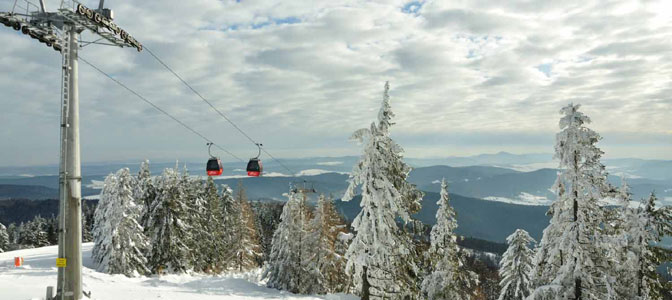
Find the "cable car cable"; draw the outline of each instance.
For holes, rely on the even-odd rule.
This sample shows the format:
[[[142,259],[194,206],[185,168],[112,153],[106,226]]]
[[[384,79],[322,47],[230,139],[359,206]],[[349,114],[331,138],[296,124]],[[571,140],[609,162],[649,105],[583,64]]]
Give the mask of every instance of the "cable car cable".
[[[209,143],[211,143],[219,149],[225,152],[239,161],[243,162],[245,161],[237,156],[226,149],[213,142],[202,134],[167,112],[123,83],[113,77],[85,59],[80,55],[79,59],[103,75],[116,83],[157,110],[169,117],[178,123],[182,126],[203,139],[204,140]]]
[[[145,50],[170,72],[182,82],[186,86],[194,93],[205,102],[214,110],[228,122],[251,142],[256,145],[258,143],[235,124],[235,123],[219,110],[209,101],[197,91],[178,74],[171,68],[165,63],[155,54],[148,48],[145,46],[143,46],[143,50]]]
[[[294,176],[297,176],[295,175],[299,174],[292,170],[284,164],[279,160],[269,153],[265,148],[262,148],[261,150],[275,161],[287,170]]]
[[[259,146],[259,143],[252,138],[228,117],[222,112],[218,109],[208,100],[187,82],[178,74],[171,68],[152,51],[144,44],[143,49],[147,52],[159,63],[176,77],[195,94],[203,101],[205,102],[222,117],[238,131],[244,136],[252,143],[256,146]],[[265,148],[261,148],[261,150],[293,175],[298,174],[283,163],[268,152]]]

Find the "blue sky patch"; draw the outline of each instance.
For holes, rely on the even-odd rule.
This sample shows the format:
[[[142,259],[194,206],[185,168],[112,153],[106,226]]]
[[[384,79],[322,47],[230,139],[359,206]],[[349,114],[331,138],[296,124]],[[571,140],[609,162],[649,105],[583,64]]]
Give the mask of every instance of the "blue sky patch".
[[[402,8],[402,12],[409,14],[418,14],[419,11],[424,4],[424,2],[422,1],[412,1],[410,2],[405,4]]]
[[[541,64],[535,67],[539,70],[539,71],[543,73],[548,77],[550,77],[552,70],[552,65],[551,63],[547,63],[545,64]]]
[[[300,23],[301,21],[299,18],[295,17],[291,16],[293,17],[289,17],[280,19],[274,19],[274,23],[277,24],[293,24]]]
[[[289,17],[276,19],[277,18],[275,18],[270,21],[261,22],[261,23],[252,24],[252,29],[258,29],[269,26],[275,24],[275,25],[288,24],[294,24],[299,23],[302,21],[298,18],[293,16]]]

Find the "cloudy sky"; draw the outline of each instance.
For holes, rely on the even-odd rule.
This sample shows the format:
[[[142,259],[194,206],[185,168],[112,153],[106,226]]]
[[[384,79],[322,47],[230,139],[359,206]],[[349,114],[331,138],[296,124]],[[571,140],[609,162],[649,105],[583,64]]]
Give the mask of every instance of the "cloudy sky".
[[[160,56],[208,99],[277,157],[336,156],[357,154],[360,148],[347,140],[352,131],[368,125],[376,116],[384,82],[390,80],[393,111],[397,114],[393,135],[412,157],[460,156],[505,151],[516,153],[551,153],[561,107],[571,102],[583,104],[582,110],[594,120],[591,126],[605,137],[600,144],[608,157],[672,158],[672,3],[668,1],[542,1],[528,0],[506,1],[246,1],[192,0],[106,1],[116,14],[115,22]],[[0,28],[0,65],[4,75],[0,77],[0,165],[49,164],[58,162],[60,54],[9,28]],[[83,162],[192,159],[207,157],[205,142],[82,63],[80,74],[82,158]],[[81,55],[238,156],[245,158],[256,154],[256,148],[156,62],[147,52],[92,45],[82,49]],[[0,0],[0,10],[10,10],[14,0]],[[47,0],[48,9],[54,9],[61,1]],[[97,7],[97,1],[86,1],[88,7]]]

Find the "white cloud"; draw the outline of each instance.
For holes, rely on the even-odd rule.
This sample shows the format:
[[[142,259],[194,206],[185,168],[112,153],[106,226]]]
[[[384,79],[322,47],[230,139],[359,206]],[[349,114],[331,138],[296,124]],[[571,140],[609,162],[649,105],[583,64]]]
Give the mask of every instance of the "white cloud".
[[[334,166],[341,165],[344,163],[341,161],[332,161],[330,162],[321,162],[317,163],[317,165],[330,166]]]
[[[303,170],[298,173],[297,176],[311,176],[323,174],[331,172],[330,171],[319,169],[306,169],[308,170]]]
[[[278,156],[340,155],[357,153],[358,148],[346,141],[351,132],[370,123],[376,117],[383,81],[391,80],[392,105],[397,115],[393,134],[403,141],[409,156],[424,156],[451,143],[481,152],[537,147],[530,152],[551,148],[553,144],[520,142],[520,136],[543,136],[550,140],[557,129],[558,109],[570,101],[584,103],[583,109],[593,120],[592,127],[603,134],[606,154],[665,157],[672,153],[669,79],[672,74],[672,19],[666,1],[465,1],[428,1],[413,13],[402,12],[406,0],[381,3],[358,1],[271,1],[168,0],[109,2],[116,14],[116,22],[160,56],[228,116]],[[0,138],[3,142],[0,164],[53,163],[57,160],[60,69],[59,54],[8,28],[1,29],[0,67],[9,75],[0,79],[2,94]],[[81,63],[80,74],[82,153],[84,161],[145,158],[162,159],[204,157],[202,141]],[[241,157],[252,155],[256,149],[144,52],[99,46],[86,46],[80,54]],[[490,136],[512,136],[504,143],[491,141]],[[483,137],[478,143],[453,136]],[[12,1],[2,1],[0,9],[9,9]],[[53,9],[60,1],[50,0],[47,4]],[[418,136],[426,137],[422,143],[412,140]],[[84,1],[91,7],[98,1]]]
[[[329,173],[347,174],[349,173],[343,172],[337,172],[319,169],[306,169],[308,170],[303,170],[299,172],[296,176],[314,176]]]
[[[90,180],[92,181],[88,184],[86,184],[86,187],[92,189],[102,189],[104,186],[104,181],[96,180]]]
[[[538,206],[549,205],[553,202],[547,198],[543,196],[538,196],[524,192],[522,192],[515,198],[511,198],[495,196],[490,196],[482,198],[485,200],[501,202],[513,204]]]

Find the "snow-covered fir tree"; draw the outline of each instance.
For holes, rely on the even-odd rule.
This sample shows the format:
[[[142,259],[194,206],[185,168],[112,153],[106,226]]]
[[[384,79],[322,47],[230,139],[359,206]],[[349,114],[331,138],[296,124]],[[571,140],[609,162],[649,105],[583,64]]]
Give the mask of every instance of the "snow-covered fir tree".
[[[612,274],[615,278],[616,282],[615,286],[616,292],[619,296],[625,299],[636,299],[638,277],[637,270],[637,259],[631,248],[632,243],[629,232],[632,231],[628,227],[638,223],[638,217],[637,208],[633,208],[630,204],[632,195],[629,186],[622,177],[622,184],[616,197],[616,199],[621,206],[617,209],[612,209],[605,211],[606,223],[610,226],[605,226],[606,231],[608,231],[613,246],[609,250],[609,255],[614,258],[614,265]]]
[[[99,203],[95,213],[95,221],[93,233],[95,243],[92,255],[98,271],[114,274],[123,274],[127,276],[136,276],[148,273],[147,262],[144,253],[149,244],[143,233],[143,229],[138,220],[141,209],[133,197],[134,181],[127,168],[123,168],[113,175],[109,175],[105,180]]]
[[[313,218],[310,222],[309,226],[310,232],[308,236],[307,243],[309,251],[305,264],[309,275],[305,283],[305,289],[307,293],[316,294],[343,292],[347,279],[345,275],[345,261],[342,253],[337,253],[337,248],[338,236],[346,230],[345,225],[336,211],[331,198],[327,199],[324,195],[320,195],[314,211]]]
[[[15,245],[18,244],[19,230],[19,226],[18,226],[14,223],[8,224],[7,231],[9,239],[9,244]]]
[[[656,208],[657,197],[652,193],[648,199],[643,199],[639,207],[635,209],[625,208],[623,216],[624,221],[623,239],[627,253],[620,264],[619,282],[621,297],[634,300],[655,299],[663,299],[664,290],[668,290],[672,285],[663,278],[656,270],[657,266],[672,260],[672,251],[658,246],[664,236],[672,235],[672,207],[666,207]],[[628,199],[629,195],[623,192],[622,199]],[[623,201],[624,204],[630,201]]]
[[[507,237],[508,248],[501,258],[499,271],[501,291],[498,300],[523,300],[530,295],[533,288],[531,278],[532,276],[534,252],[530,247],[535,240],[526,231],[518,228],[514,233]]]
[[[81,218],[82,222],[82,242],[92,242],[93,238],[92,229],[93,231],[95,209],[92,205],[86,202],[82,202],[82,214]],[[49,220],[49,226],[50,230],[49,235],[50,242],[53,244],[57,244],[58,234],[58,219],[54,217]]]
[[[34,248],[35,247],[42,247],[50,245],[48,238],[47,231],[47,224],[45,219],[38,215],[30,221],[24,224],[22,223],[19,230],[18,244],[22,245],[24,247]]]
[[[223,269],[232,269],[233,260],[235,259],[234,252],[231,247],[235,239],[239,218],[239,209],[238,204],[233,194],[233,190],[227,185],[222,185],[221,190],[220,201],[222,209],[222,213],[220,221],[223,227],[221,233],[222,241],[226,251],[221,252],[223,260]]]
[[[183,192],[183,197],[182,201],[186,204],[186,214],[184,220],[188,225],[189,231],[188,238],[184,241],[191,251],[187,255],[186,260],[190,261],[194,271],[201,272],[205,271],[208,264],[209,246],[206,240],[210,238],[209,232],[208,215],[209,213],[206,200],[202,197],[202,193],[204,186],[203,180],[199,178],[190,177],[186,164],[183,169],[182,176],[179,184]]]
[[[392,124],[391,119],[394,115],[389,104],[389,84],[385,83],[382,106],[378,115],[378,123],[372,123],[369,129],[360,129],[353,134],[352,138],[363,143],[363,154],[360,160],[354,167],[349,180],[350,184],[342,200],[349,201],[355,196],[357,186],[361,186],[362,199],[360,205],[362,209],[351,224],[356,234],[346,254],[347,262],[346,271],[352,276],[353,286],[363,299],[402,299],[406,297],[415,298],[419,295],[418,280],[418,268],[413,257],[415,253],[410,237],[403,232],[396,223],[397,217],[406,222],[411,221],[411,215],[419,210],[423,194],[405,180],[411,168],[402,161],[403,149],[389,137],[389,129]]]
[[[255,211],[257,215],[257,223],[259,230],[263,256],[262,261],[267,261],[270,254],[272,243],[273,235],[280,221],[280,216],[282,213],[283,205],[276,202],[255,202]]]
[[[224,220],[222,200],[218,194],[216,185],[212,177],[208,177],[206,181],[200,197],[205,201],[207,210],[204,218],[205,224],[202,225],[205,229],[201,250],[204,252],[204,262],[203,270],[207,273],[220,273],[225,269],[227,258],[225,254],[228,248],[226,244],[227,240],[224,234],[225,230],[223,224]],[[226,196],[230,192],[226,185],[223,190]]]
[[[348,231],[347,224],[343,231],[338,233],[336,238],[335,245],[335,252],[339,255],[345,260],[345,254],[346,254],[348,249],[351,242],[354,238],[354,234]],[[348,286],[350,282],[350,278],[346,274],[342,274],[346,277],[345,280],[345,285],[337,288],[336,291],[341,291],[348,292]],[[348,261],[344,261],[345,264]]]
[[[426,298],[432,300],[451,300],[472,299],[478,279],[476,274],[467,270],[464,264],[464,260],[457,244],[457,237],[454,232],[457,227],[456,213],[450,205],[450,199],[447,185],[444,178],[441,184],[440,198],[438,202],[438,209],[436,215],[436,223],[432,228],[430,235],[431,242],[430,247],[427,253],[431,265],[430,270],[430,274],[426,276],[422,283],[422,291]]]
[[[34,218],[32,222],[32,226],[29,230],[34,233],[34,241],[33,245],[36,247],[42,247],[47,246],[52,244],[49,241],[47,230],[47,220],[39,215]]]
[[[133,197],[136,201],[136,203],[142,207],[142,211],[140,215],[140,223],[143,227],[147,227],[147,221],[149,218],[149,210],[150,204],[156,197],[156,189],[154,186],[154,181],[152,178],[152,174],[149,170],[149,160],[146,160],[140,164],[140,171],[138,171],[138,175],[136,178],[135,188],[133,191]]]
[[[148,255],[148,264],[152,273],[177,272],[185,272],[191,268],[190,254],[192,250],[187,246],[191,238],[191,230],[187,218],[188,208],[185,202],[185,192],[181,183],[180,173],[175,169],[166,169],[161,176],[157,178],[156,185],[157,192],[154,200],[150,203],[148,220],[145,232],[150,241],[150,249]]]
[[[13,240],[14,240],[13,244],[17,245],[18,248],[26,248],[20,246],[21,244],[22,237],[24,234],[26,223],[22,222],[17,226],[15,227],[13,236]],[[13,224],[10,224],[10,226],[15,224]]]
[[[112,251],[107,248],[111,246],[111,236],[106,235],[110,232],[102,230],[104,226],[108,226],[113,223],[108,218],[107,212],[115,208],[110,206],[116,201],[112,199],[117,197],[118,189],[117,190],[118,181],[115,173],[111,173],[105,178],[99,200],[94,213],[94,228],[92,233],[94,242],[94,246],[91,254],[94,262],[96,262],[100,265],[106,253]],[[97,226],[100,230],[95,230]]]
[[[233,258],[231,262],[230,267],[234,270],[241,272],[247,271],[259,267],[260,261],[262,256],[261,247],[256,224],[254,213],[247,197],[245,189],[241,181],[239,181],[236,195],[237,211],[237,220],[232,240],[229,247],[233,254]]]
[[[9,248],[9,236],[7,230],[7,229],[1,222],[0,225],[0,253],[1,253],[8,250]]]
[[[534,261],[535,289],[530,298],[535,299],[611,299],[615,297],[614,282],[604,244],[606,240],[601,227],[604,220],[604,210],[598,204],[607,191],[611,190],[607,182],[605,168],[599,161],[603,153],[595,144],[601,139],[598,134],[585,126],[591,120],[577,109],[581,106],[571,104],[561,109],[560,132],[556,135],[555,156],[560,162],[560,171],[553,189],[558,197],[549,210],[552,216],[550,223],[544,231],[542,239]]]
[[[302,293],[301,288],[305,286],[303,282],[308,275],[304,264],[307,251],[306,243],[307,237],[307,226],[309,219],[308,212],[306,206],[306,199],[305,194],[299,193],[294,189],[290,189],[287,202],[284,206],[281,216],[281,220],[273,236],[272,247],[264,274],[264,278],[268,279],[267,286],[273,288],[289,291],[295,293]]]
[[[87,219],[83,216],[82,215],[81,221],[82,225],[81,230],[82,236],[81,238],[83,243],[89,242],[93,241],[93,236],[88,223]],[[50,235],[49,233],[52,231],[48,231],[48,235]],[[49,227],[52,228],[54,227]]]

